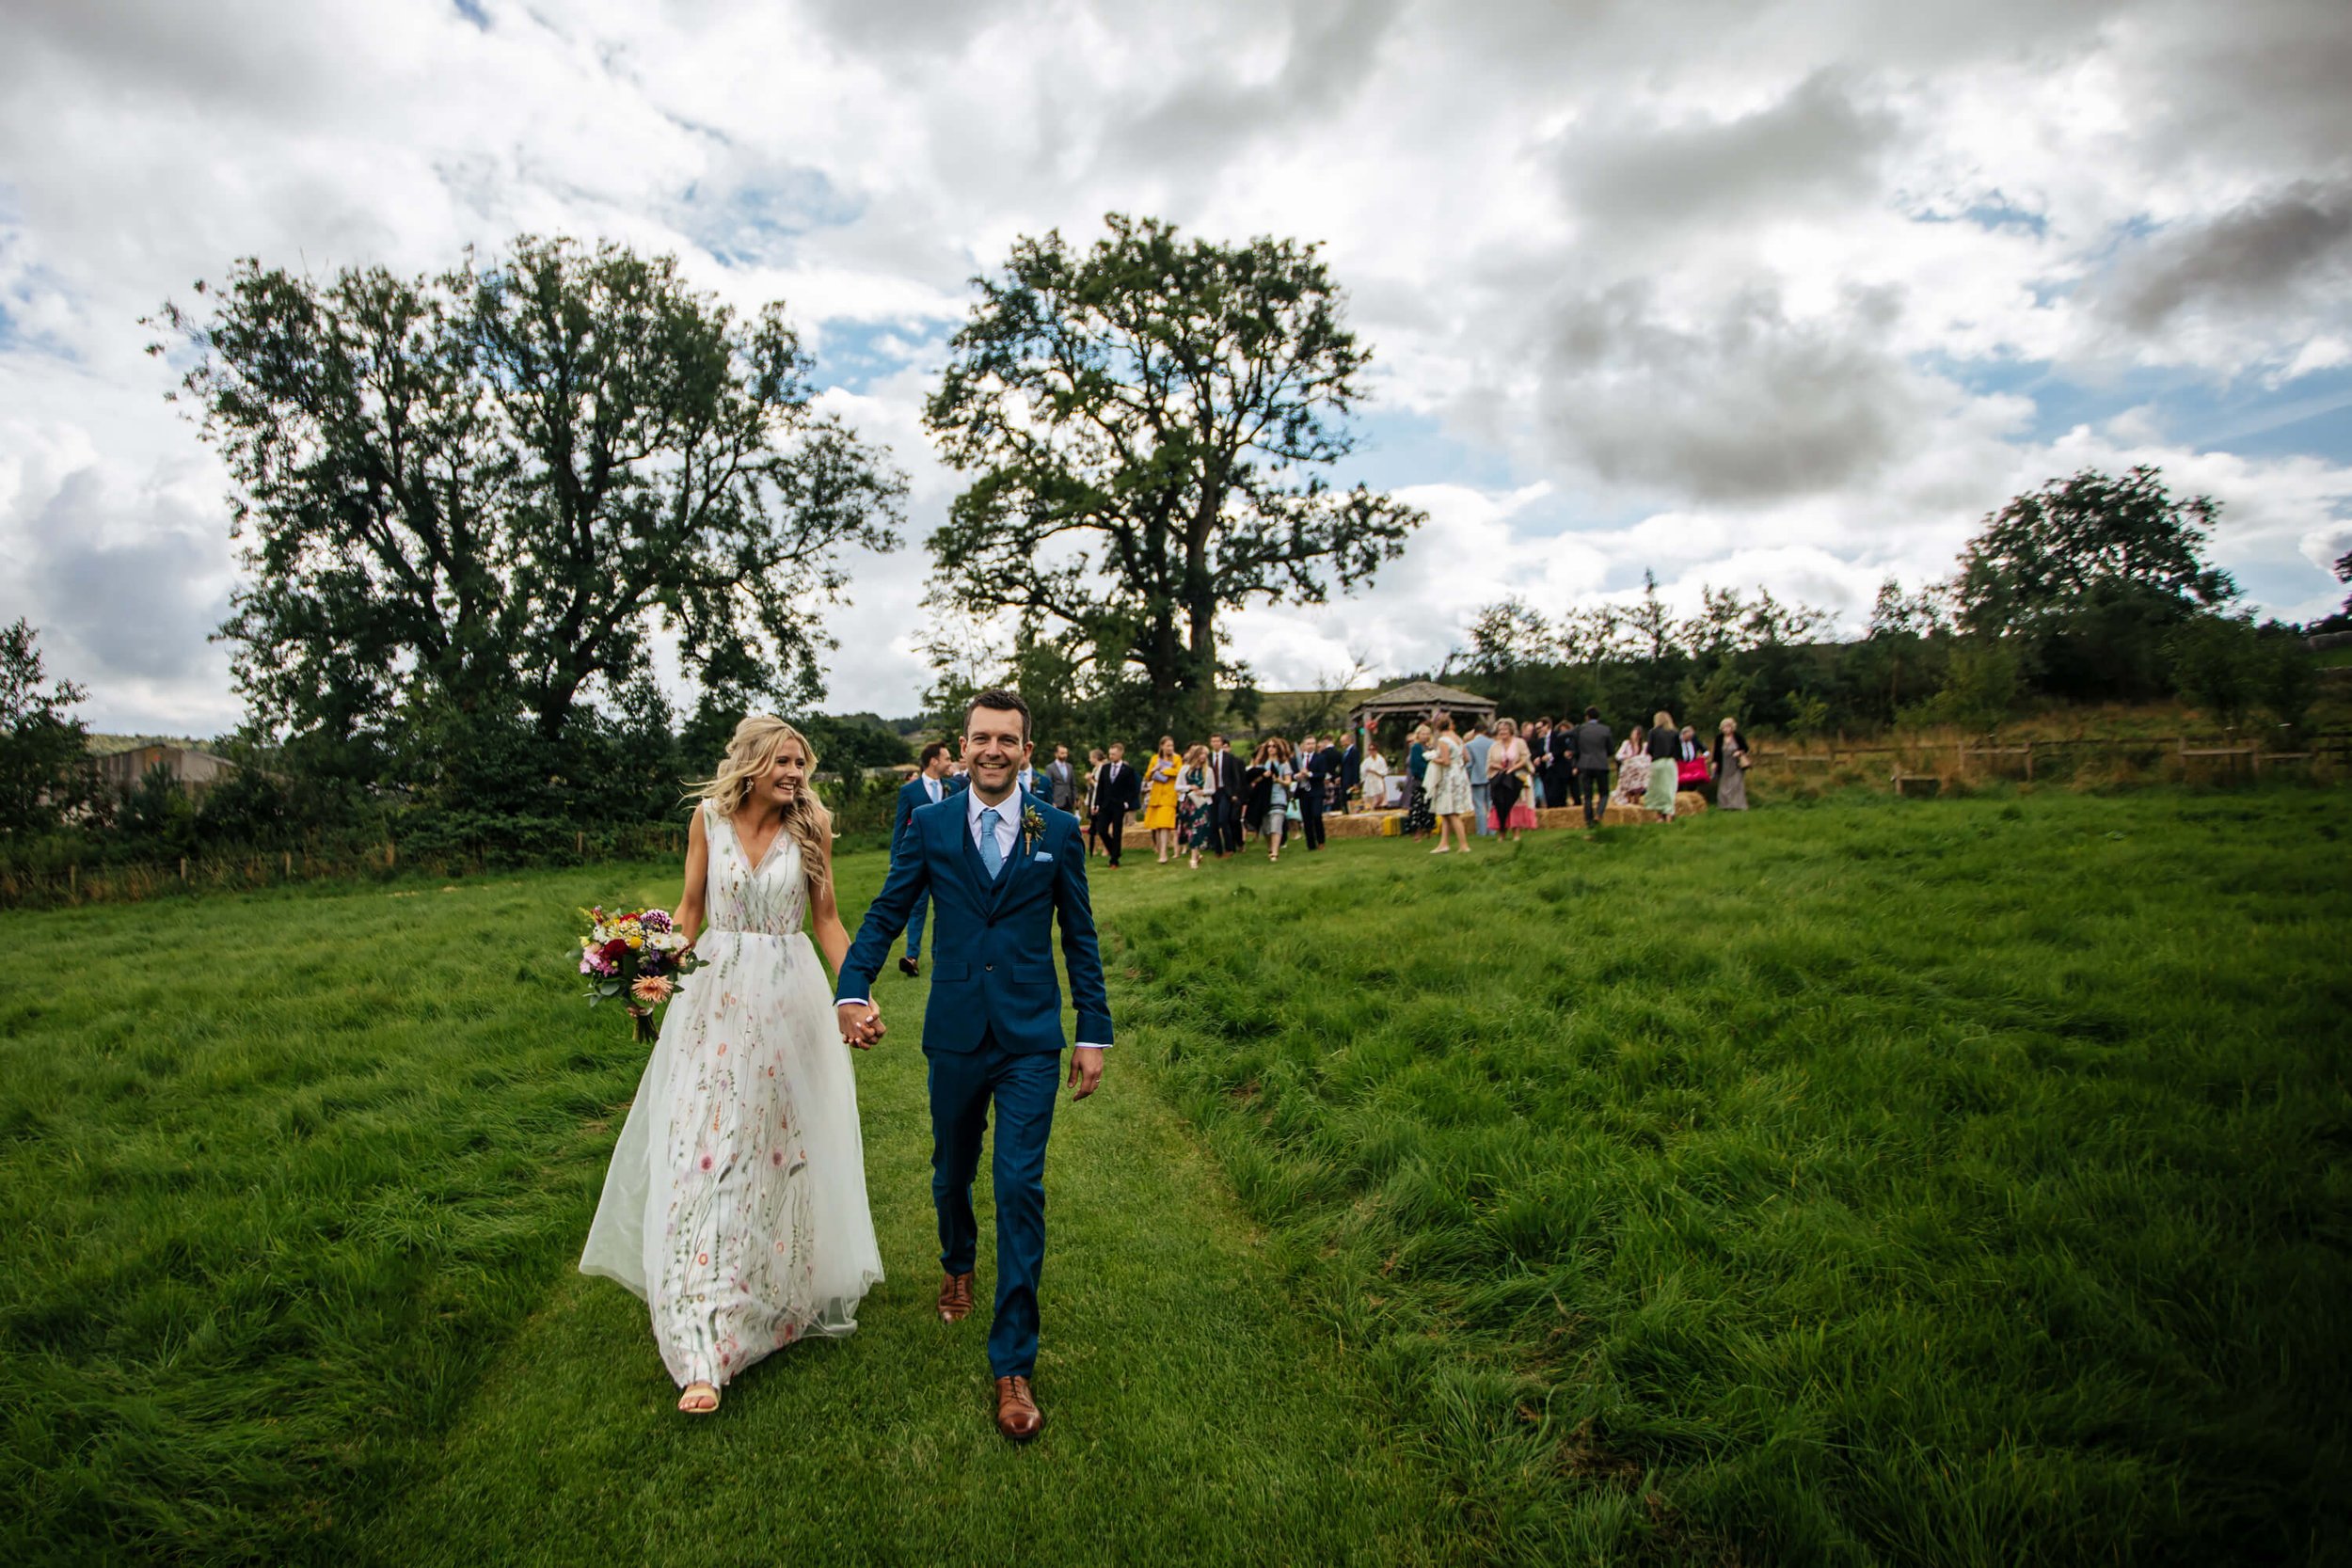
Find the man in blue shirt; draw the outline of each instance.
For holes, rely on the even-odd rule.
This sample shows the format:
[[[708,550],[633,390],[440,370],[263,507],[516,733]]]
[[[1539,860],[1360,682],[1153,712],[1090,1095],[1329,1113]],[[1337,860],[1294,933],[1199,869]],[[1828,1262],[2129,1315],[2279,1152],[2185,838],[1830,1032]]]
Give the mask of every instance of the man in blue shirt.
[[[1494,744],[1489,721],[1482,719],[1474,723],[1472,735],[1465,746],[1478,833],[1486,836],[1495,831],[1490,822],[1490,798],[1487,778],[1488,756]]]

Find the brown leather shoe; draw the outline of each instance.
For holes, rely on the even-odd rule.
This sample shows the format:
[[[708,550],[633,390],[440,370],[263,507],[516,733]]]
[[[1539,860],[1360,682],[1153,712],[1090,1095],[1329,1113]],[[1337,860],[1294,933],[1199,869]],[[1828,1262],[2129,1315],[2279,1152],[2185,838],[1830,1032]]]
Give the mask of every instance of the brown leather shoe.
[[[1044,1420],[1033,1398],[1028,1378],[1020,1376],[996,1378],[997,1408],[996,1423],[1003,1436],[1016,1443],[1025,1443],[1035,1437],[1041,1429]]]
[[[898,960],[898,967],[907,976],[919,978],[920,974],[919,961],[911,956],[901,956]]]
[[[945,1323],[953,1323],[961,1321],[972,1311],[974,1304],[974,1276],[972,1273],[944,1275],[937,1300],[939,1320]]]

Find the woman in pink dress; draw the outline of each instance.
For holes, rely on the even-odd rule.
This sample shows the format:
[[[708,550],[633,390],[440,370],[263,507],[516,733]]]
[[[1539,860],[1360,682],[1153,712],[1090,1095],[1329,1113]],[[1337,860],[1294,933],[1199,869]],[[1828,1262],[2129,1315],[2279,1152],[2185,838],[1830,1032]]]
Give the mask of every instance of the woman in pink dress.
[[[1533,756],[1514,720],[1504,718],[1497,721],[1495,741],[1487,756],[1490,821],[1498,832],[1509,832],[1515,840],[1523,831],[1539,825],[1527,793],[1532,775]]]

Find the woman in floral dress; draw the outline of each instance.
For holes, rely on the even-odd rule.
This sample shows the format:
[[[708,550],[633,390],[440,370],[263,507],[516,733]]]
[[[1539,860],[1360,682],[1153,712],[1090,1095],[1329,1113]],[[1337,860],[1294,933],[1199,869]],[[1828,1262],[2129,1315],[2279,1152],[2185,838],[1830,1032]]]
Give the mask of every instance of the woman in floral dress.
[[[1610,805],[1642,806],[1649,784],[1651,764],[1646,742],[1647,729],[1638,723],[1630,727],[1615,756],[1617,767],[1615,786],[1610,799]]]
[[[671,1002],[615,1149],[580,1266],[583,1273],[617,1279],[647,1303],[657,1346],[690,1414],[716,1411],[722,1386],[761,1357],[803,1338],[852,1333],[859,1301],[883,1275],[867,1205],[854,1079],[818,947],[836,971],[850,946],[832,889],[830,817],[807,785],[817,757],[805,739],[780,719],[755,714],[739,724],[716,778],[705,786],[690,827],[685,884],[674,923],[704,961]]]
[[[1185,755],[1178,782],[1179,842],[1187,847],[1190,867],[1197,871],[1204,848],[1214,852],[1216,847],[1210,841],[1213,820],[1208,771],[1209,754],[1207,746],[1196,744]]]

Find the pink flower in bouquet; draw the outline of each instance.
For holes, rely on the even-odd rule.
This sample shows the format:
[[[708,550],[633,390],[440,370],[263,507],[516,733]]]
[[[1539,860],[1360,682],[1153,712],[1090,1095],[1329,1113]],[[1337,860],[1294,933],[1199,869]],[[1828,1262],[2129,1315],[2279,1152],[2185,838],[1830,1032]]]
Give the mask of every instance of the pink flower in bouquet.
[[[649,1006],[660,1005],[669,1000],[675,989],[674,982],[665,976],[646,975],[637,979],[631,988],[631,994],[639,1002]]]

